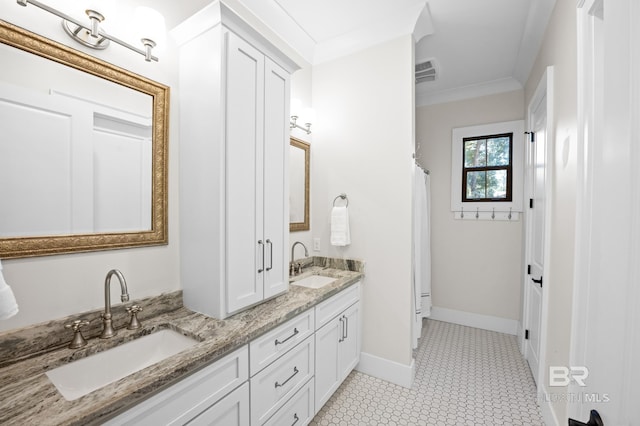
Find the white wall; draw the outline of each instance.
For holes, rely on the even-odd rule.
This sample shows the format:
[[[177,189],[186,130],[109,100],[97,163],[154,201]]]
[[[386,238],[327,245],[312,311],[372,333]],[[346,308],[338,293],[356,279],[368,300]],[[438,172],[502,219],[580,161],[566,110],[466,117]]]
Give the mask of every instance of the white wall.
[[[546,286],[549,296],[547,338],[546,363],[540,368],[548,373],[548,366],[569,366],[569,358],[574,270],[577,161],[576,135],[577,129],[577,110],[576,3],[568,1],[557,1],[547,29],[542,46],[525,87],[525,105],[528,105],[547,66],[554,65],[554,116],[550,118],[554,124],[554,132],[548,136],[547,147],[553,154],[553,163],[546,166],[552,168],[551,198],[552,211],[549,225],[551,235],[549,259],[549,277],[545,277]],[[566,401],[558,397],[552,404],[554,414],[561,424],[566,424]],[[552,388],[554,393],[566,392],[566,388]],[[548,388],[548,376],[542,385]]]
[[[313,104],[312,89],[312,76],[313,74],[311,65],[305,64],[302,68],[294,72],[291,79],[291,100],[296,99],[300,101],[302,108],[311,108]],[[308,135],[303,131],[296,128],[291,130],[291,136],[310,143],[311,147],[310,151],[311,159],[310,170],[311,168],[310,185],[310,215],[313,216],[314,193],[315,181],[313,177],[315,150],[313,142],[313,137],[315,133],[315,123],[312,123],[312,133]],[[310,226],[310,230],[306,231],[296,231],[290,233],[289,246],[298,241],[304,243],[308,250],[310,257],[317,253],[312,252],[312,220]],[[303,258],[304,250],[301,248],[296,248],[295,259]],[[304,125],[299,120],[298,124]]]
[[[25,8],[13,2],[1,2],[0,15],[6,21],[60,42],[170,86],[169,183],[169,244],[165,246],[8,260],[3,261],[5,279],[12,286],[20,308],[19,315],[0,323],[0,330],[8,330],[65,316],[100,307],[104,304],[104,277],[110,268],[119,268],[127,280],[131,298],[136,299],[179,289],[178,222],[178,133],[179,123],[176,52],[172,46],[167,46],[158,63],[146,63],[143,57],[116,45],[102,52],[86,50],[70,39],[63,31],[59,19],[31,5]],[[119,301],[114,288],[112,300]],[[112,29],[115,35],[118,29]]]
[[[334,257],[363,259],[366,263],[363,290],[363,352],[405,366],[411,365],[411,183],[413,140],[414,89],[413,78],[413,41],[410,36],[405,36],[349,56],[316,66],[313,70],[313,101],[317,116],[312,151],[313,204],[311,221],[314,236],[321,239],[321,254]],[[329,218],[334,197],[343,192],[348,195],[352,245],[345,247],[334,247],[329,244]]]
[[[521,90],[459,101],[420,107],[416,111],[416,149],[418,162],[430,170],[431,184],[431,205],[432,301],[436,314],[440,308],[518,321],[521,315],[521,273],[522,221],[477,221],[455,220],[450,208],[451,192],[451,141],[453,128],[506,121],[524,119],[524,94]]]

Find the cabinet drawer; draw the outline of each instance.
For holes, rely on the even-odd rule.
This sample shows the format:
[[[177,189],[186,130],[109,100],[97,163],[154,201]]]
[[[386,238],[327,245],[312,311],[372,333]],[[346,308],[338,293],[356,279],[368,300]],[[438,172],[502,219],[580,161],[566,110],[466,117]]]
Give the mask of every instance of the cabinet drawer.
[[[227,426],[250,426],[249,409],[249,385],[246,381],[244,384],[222,399],[187,424],[190,426],[208,426],[212,425]]]
[[[298,345],[255,376],[251,378],[251,425],[261,425],[268,419],[305,384],[314,376],[314,340],[311,336]]]
[[[360,282],[359,282],[344,290],[321,303],[315,307],[315,324],[316,330],[321,327],[360,299]]]
[[[313,310],[311,309],[288,321],[255,340],[250,342],[249,346],[250,352],[250,375],[252,376],[256,374],[299,343],[314,333],[314,319]]]
[[[160,424],[167,425],[183,425],[201,413],[248,379],[248,348],[246,345],[154,396],[144,401],[117,417],[106,423],[106,425],[144,425],[155,426]]]
[[[312,378],[288,401],[286,402],[282,408],[277,411],[275,415],[266,422],[263,426],[300,426],[309,424],[313,418],[314,414],[314,379]]]

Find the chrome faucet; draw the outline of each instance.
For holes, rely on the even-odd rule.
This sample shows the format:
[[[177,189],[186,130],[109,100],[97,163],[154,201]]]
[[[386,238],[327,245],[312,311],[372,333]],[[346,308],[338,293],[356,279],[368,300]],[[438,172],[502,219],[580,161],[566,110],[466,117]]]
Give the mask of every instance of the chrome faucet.
[[[290,271],[290,275],[295,275],[300,272],[301,272],[301,265],[298,265],[298,269],[296,270],[295,260],[294,255],[295,248],[298,244],[302,245],[305,251],[305,257],[309,256],[307,247],[302,242],[298,241],[296,241],[292,246],[291,252]]]
[[[119,281],[121,289],[121,301],[124,302],[129,301],[129,296],[125,279],[122,273],[116,269],[112,269],[107,273],[105,281],[105,310],[102,315],[103,321],[103,330],[99,338],[106,339],[115,336],[117,333],[113,327],[112,322],[110,294],[110,283],[112,275],[116,275]]]

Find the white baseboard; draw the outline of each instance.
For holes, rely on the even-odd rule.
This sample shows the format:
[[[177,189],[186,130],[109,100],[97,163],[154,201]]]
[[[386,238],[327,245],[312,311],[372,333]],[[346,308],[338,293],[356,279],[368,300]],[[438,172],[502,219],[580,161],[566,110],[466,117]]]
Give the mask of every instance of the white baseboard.
[[[356,370],[368,375],[396,384],[407,388],[411,388],[415,375],[415,360],[412,359],[411,365],[404,365],[390,360],[366,353],[362,352],[360,355],[360,361],[356,367]]]
[[[488,330],[514,335],[518,334],[518,321],[514,320],[491,316],[437,307],[432,307],[430,319],[436,320]]]
[[[517,329],[517,341],[520,352],[523,356],[525,355],[524,350],[525,350],[524,345],[524,329],[523,324],[519,321],[518,320]]]

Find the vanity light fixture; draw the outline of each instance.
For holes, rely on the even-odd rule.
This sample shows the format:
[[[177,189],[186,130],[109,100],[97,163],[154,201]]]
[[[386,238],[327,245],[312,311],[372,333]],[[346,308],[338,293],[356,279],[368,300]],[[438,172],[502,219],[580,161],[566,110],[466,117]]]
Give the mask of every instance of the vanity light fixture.
[[[299,117],[296,115],[292,115],[290,121],[290,129],[297,128],[298,128],[304,131],[308,134],[312,133],[311,132],[310,127],[311,127],[311,123],[305,123],[304,127],[296,123]]]
[[[144,56],[147,62],[154,61],[158,61],[157,57],[152,55],[152,48],[157,45],[151,38],[142,38],[141,41],[144,49],[138,48],[118,38],[108,34],[100,28],[100,23],[105,20],[105,17],[97,11],[90,9],[85,11],[89,19],[90,23],[83,23],[70,16],[36,0],[16,0],[18,4],[25,7],[29,4],[31,4],[63,19],[62,25],[67,34],[76,41],[85,46],[90,48],[103,50],[107,48],[112,41],[118,44]]]
[[[291,106],[290,129],[298,128],[302,130],[309,134],[311,133],[310,126],[311,128],[311,124],[315,119],[315,111],[311,108],[306,108],[302,109],[300,100],[296,98],[291,100]],[[296,123],[298,119],[304,120],[305,125],[303,126]]]

